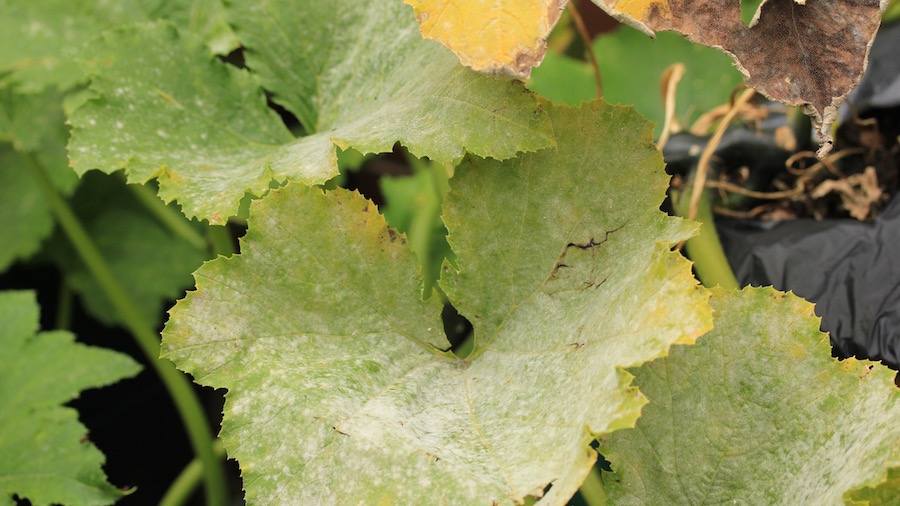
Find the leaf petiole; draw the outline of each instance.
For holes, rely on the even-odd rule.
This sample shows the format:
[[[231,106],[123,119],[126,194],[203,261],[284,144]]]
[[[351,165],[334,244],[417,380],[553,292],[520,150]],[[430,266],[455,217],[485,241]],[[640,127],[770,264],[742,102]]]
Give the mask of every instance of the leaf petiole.
[[[55,189],[45,169],[32,153],[22,153],[23,157],[63,231],[88,269],[97,281],[105,295],[120,314],[128,329],[167,389],[179,412],[196,455],[202,460],[205,477],[206,504],[212,506],[224,505],[227,501],[224,472],[221,462],[213,450],[213,438],[201,404],[187,378],[176,370],[172,362],[159,359],[160,346],[157,334],[143,318],[137,306],[113,273],[108,264],[72,210]]]

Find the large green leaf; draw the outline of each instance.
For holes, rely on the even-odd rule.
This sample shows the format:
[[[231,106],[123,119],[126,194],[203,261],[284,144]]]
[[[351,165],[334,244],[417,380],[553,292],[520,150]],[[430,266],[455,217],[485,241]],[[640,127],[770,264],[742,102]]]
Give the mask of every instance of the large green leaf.
[[[635,372],[636,382],[651,400],[635,429],[612,434],[599,450],[611,461],[615,474],[604,481],[612,504],[840,504],[845,491],[863,485],[873,485],[884,478],[885,466],[900,457],[900,391],[893,384],[893,373],[883,367],[850,360],[840,363],[831,358],[828,336],[820,332],[812,304],[770,288],[747,288],[740,292],[717,290],[711,300],[715,314],[715,329],[693,346],[673,349],[670,356],[646,365]]]
[[[159,324],[164,304],[181,296],[191,284],[191,274],[210,255],[207,251],[199,249],[165,227],[132,193],[118,174],[111,176],[93,172],[84,177],[71,202],[73,209],[112,271],[117,277],[133,300],[141,302],[138,307],[146,322],[155,327]],[[81,295],[86,310],[99,320],[108,324],[125,323],[106,293],[60,230],[48,248],[49,254],[61,269],[72,288]],[[206,228],[194,223],[190,225],[201,232]],[[165,205],[158,200],[150,205],[161,207]],[[174,216],[184,219],[175,209],[171,209]]]
[[[657,123],[657,135],[660,131],[665,117],[660,82],[665,69],[675,63],[683,63],[686,67],[684,76],[678,86],[675,101],[675,119],[687,126],[701,114],[716,106],[726,103],[734,89],[743,82],[743,77],[728,56],[714,49],[690,42],[679,34],[668,32],[659,32],[652,38],[628,26],[620,26],[615,32],[599,38],[593,43],[604,85],[604,97],[612,103],[634,104],[639,112]]]
[[[99,96],[73,112],[70,151],[73,166],[80,173],[95,168],[110,172],[126,167],[130,181],[144,182],[155,177],[159,180],[161,197],[179,200],[188,216],[201,216],[218,224],[236,212],[239,200],[247,191],[261,196],[273,180],[295,179],[307,184],[319,184],[337,175],[335,146],[366,152],[386,152],[399,140],[414,154],[442,162],[458,161],[466,151],[497,158],[509,158],[519,151],[543,148],[552,145],[548,119],[533,97],[518,83],[490,79],[460,66],[453,54],[439,44],[421,39],[411,9],[398,0],[322,2],[312,0],[287,2],[244,0],[231,6],[240,38],[247,47],[248,63],[279,102],[297,114],[309,135],[295,140],[274,112],[268,108],[254,77],[211,58],[200,42],[167,26],[150,26],[105,34],[91,49],[92,90]],[[147,51],[146,47],[166,47],[167,51]]]
[[[35,505],[63,504],[72,505],[93,505],[110,504],[125,494],[109,484],[101,468],[105,457],[86,439],[87,431],[78,421],[76,411],[61,405],[76,398],[81,390],[103,386],[137,374],[139,366],[127,356],[112,351],[88,347],[74,342],[74,337],[66,332],[38,332],[38,309],[33,292],[0,292],[0,346],[3,350],[3,367],[0,375],[0,503],[13,505],[13,494]]]
[[[645,401],[623,369],[664,354],[672,343],[690,343],[710,326],[711,318],[704,290],[695,283],[686,260],[669,248],[691,234],[695,227],[659,212],[667,181],[659,153],[653,149],[648,124],[632,111],[594,102],[583,109],[550,109],[559,147],[501,162],[468,157],[452,179],[445,218],[459,269],[446,265],[442,284],[454,305],[475,324],[476,350],[464,360],[442,351],[449,346],[443,333],[438,299],[420,300],[415,260],[401,235],[388,228],[372,203],[344,190],[329,192],[290,185],[255,204],[240,256],[208,262],[195,274],[197,289],[176,305],[164,332],[163,353],[202,384],[228,389],[222,435],[228,450],[241,464],[248,503],[346,504],[423,503],[440,499],[449,504],[512,504],[544,493],[545,504],[565,504],[597,458],[589,445],[594,436],[632,425]]]
[[[216,51],[226,52],[236,47],[236,40],[224,20],[221,0],[0,0],[0,87],[11,86],[22,92],[33,92],[52,87],[63,90],[85,81],[85,74],[76,61],[82,54],[84,45],[104,30],[117,26],[160,18],[172,19],[175,23],[198,34]]]

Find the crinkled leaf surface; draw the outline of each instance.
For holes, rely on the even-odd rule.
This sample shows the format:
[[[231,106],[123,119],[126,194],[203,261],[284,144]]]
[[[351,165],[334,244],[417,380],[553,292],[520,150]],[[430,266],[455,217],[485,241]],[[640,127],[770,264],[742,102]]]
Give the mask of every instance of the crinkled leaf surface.
[[[828,336],[821,333],[811,304],[795,296],[766,288],[747,288],[740,292],[717,290],[711,300],[716,317],[714,330],[700,339],[696,346],[672,348],[671,355],[635,370],[636,382],[650,400],[635,429],[612,434],[599,450],[611,461],[615,475],[605,475],[606,489],[612,504],[840,504],[845,491],[863,485],[873,485],[883,479],[887,464],[900,457],[900,391],[893,385],[893,373],[882,366],[847,360],[841,363],[831,358]]]
[[[816,123],[825,152],[830,149],[830,125],[836,118],[837,108],[861,77],[868,49],[880,24],[881,12],[887,4],[887,0],[820,0],[808,1],[803,5],[794,1],[764,1],[751,27],[741,21],[741,6],[739,1],[724,2],[715,0],[591,0],[596,4],[619,19],[648,33],[669,30],[680,32],[694,42],[719,49],[732,56],[740,70],[746,75],[748,85],[775,100],[792,105],[803,105]]]
[[[157,176],[165,200],[178,199],[188,216],[199,216],[220,223],[235,213],[241,197],[248,191],[261,196],[273,180],[295,179],[307,184],[319,184],[338,174],[334,145],[366,152],[386,152],[399,140],[414,154],[442,162],[457,161],[465,151],[505,159],[519,151],[543,148],[553,144],[547,117],[533,97],[518,83],[491,79],[460,66],[452,54],[437,43],[421,39],[410,9],[398,0],[356,1],[242,0],[229,5],[229,13],[246,51],[247,63],[276,101],[295,114],[309,135],[296,139],[267,105],[254,77],[211,58],[198,41],[167,26],[150,26],[105,34],[93,47],[89,66],[97,97],[74,112],[70,156],[78,173],[94,168],[109,172],[126,167],[130,181],[144,182]],[[146,47],[162,47],[167,51],[147,51]]]
[[[457,259],[456,267],[447,266],[442,285],[457,308],[475,324],[476,349],[465,361],[439,350],[447,348],[437,297],[421,301],[415,258],[405,245],[405,238],[388,228],[372,203],[344,190],[328,192],[291,185],[255,203],[240,256],[208,262],[195,274],[197,289],[176,305],[164,332],[163,353],[202,384],[228,389],[222,435],[229,452],[241,465],[248,503],[348,504],[419,503],[438,497],[450,504],[514,504],[552,484],[543,504],[565,504],[597,458],[588,445],[596,435],[632,425],[645,401],[622,369],[664,354],[672,343],[690,343],[711,325],[706,292],[696,284],[687,262],[669,247],[690,235],[695,227],[659,212],[667,181],[658,152],[653,149],[648,123],[631,110],[593,102],[582,109],[551,109],[558,147],[500,162],[467,157],[451,182],[445,218]]]
[[[112,176],[92,171],[84,177],[72,200],[72,207],[113,272],[122,283],[133,300],[140,301],[138,307],[148,325],[158,326],[164,304],[181,296],[191,284],[191,273],[209,257],[208,252],[200,250],[168,229],[138,201],[124,183],[120,173]],[[123,323],[122,318],[61,231],[48,249],[50,255],[63,272],[73,289],[80,294],[86,310],[99,320],[108,324]],[[202,233],[203,227],[197,223],[193,225]],[[157,200],[156,205],[163,207],[163,203]]]
[[[178,0],[161,2],[157,0],[79,0],[75,2],[68,0],[0,0],[0,86],[11,85],[22,92],[32,92],[55,86],[62,91],[86,80],[84,73],[76,61],[86,43],[104,30],[118,26],[162,17],[171,19],[180,26],[198,33],[215,50],[225,52],[236,47],[236,39],[224,20],[221,0]]]
[[[63,504],[72,505],[95,505],[110,504],[125,494],[109,484],[101,468],[105,458],[94,445],[85,440],[88,431],[78,421],[76,411],[61,405],[79,396],[79,391],[107,385],[138,373],[140,367],[127,356],[108,350],[88,347],[74,342],[74,337],[65,331],[38,332],[38,309],[33,292],[0,292],[0,346],[3,350],[4,365],[0,377],[0,478],[0,503],[13,504],[13,494],[35,505]]]
[[[540,63],[546,51],[546,38],[558,20],[566,0],[503,0],[488,2],[481,0],[403,0],[413,6],[422,34],[426,38],[439,41],[453,51],[464,65],[480,72],[523,79],[527,78],[532,68]]]
[[[78,180],[67,164],[65,146],[67,135],[57,93],[18,95],[7,89],[0,89],[0,201],[3,211],[3,225],[0,229],[0,271],[16,260],[26,258],[37,251],[41,243],[52,231],[54,220],[50,209],[37,183],[29,169],[25,151],[35,152],[35,157],[45,168],[54,186],[63,194],[70,193]]]

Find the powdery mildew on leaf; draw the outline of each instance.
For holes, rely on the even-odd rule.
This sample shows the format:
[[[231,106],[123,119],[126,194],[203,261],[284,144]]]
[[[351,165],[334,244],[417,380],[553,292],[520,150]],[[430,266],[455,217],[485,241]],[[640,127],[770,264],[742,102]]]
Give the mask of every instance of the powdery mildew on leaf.
[[[440,42],[452,50],[466,66],[483,73],[525,79],[529,76],[531,69],[540,63],[546,51],[546,38],[558,20],[566,0],[504,0],[488,2],[481,0],[403,0],[413,7],[423,36]]]
[[[109,484],[101,467],[105,458],[86,438],[88,430],[78,421],[77,412],[62,405],[77,397],[80,391],[113,383],[124,378],[134,376],[141,368],[129,357],[113,351],[88,347],[74,342],[74,336],[64,331],[38,332],[39,312],[33,292],[0,292],[0,343],[4,362],[0,380],[0,502],[14,504],[13,495],[39,506],[53,504],[82,505],[110,505],[125,494]]]
[[[582,109],[550,109],[559,147],[501,162],[468,157],[453,178],[445,217],[459,269],[448,266],[442,284],[455,306],[475,324],[476,349],[465,361],[440,350],[447,349],[437,297],[421,301],[415,258],[370,202],[345,190],[328,192],[291,185],[254,204],[241,255],[208,263],[196,273],[197,289],[176,305],[164,332],[163,353],[202,384],[228,389],[222,436],[229,453],[241,466],[248,503],[347,504],[415,504],[438,498],[449,504],[519,504],[526,496],[543,497],[541,504],[563,504],[572,496],[597,457],[589,445],[595,436],[633,425],[645,401],[623,369],[665,354],[672,343],[690,343],[711,326],[705,291],[694,280],[688,262],[669,248],[693,233],[694,226],[659,212],[667,181],[647,123],[631,110],[593,102]]]
[[[467,152],[499,159],[509,158],[521,151],[532,151],[553,145],[548,119],[534,99],[520,83],[488,78],[461,66],[452,53],[438,43],[422,39],[410,7],[397,0],[335,0],[327,3],[314,0],[232,0],[229,6],[230,19],[246,49],[247,65],[259,76],[265,89],[273,93],[275,101],[296,115],[307,132],[317,134],[345,149],[350,147],[362,152],[386,152],[398,141],[415,155],[441,162],[456,162]]]
[[[616,474],[603,476],[611,504],[841,504],[846,491],[861,486],[874,486],[884,479],[887,465],[895,465],[900,457],[900,390],[893,385],[893,372],[882,366],[849,359],[841,363],[832,358],[828,337],[819,331],[819,319],[813,314],[813,305],[797,297],[768,288],[746,288],[741,292],[716,289],[710,301],[715,312],[715,328],[694,346],[673,348],[669,356],[635,370],[636,382],[651,401],[634,429],[610,435],[599,450],[609,459]]]
[[[96,168],[109,173],[125,166],[131,182],[159,181],[161,196],[167,201],[177,199],[189,217],[198,216],[219,224],[235,213],[245,191],[262,196],[273,180],[318,184],[338,175],[335,146],[366,152],[385,152],[399,140],[414,154],[442,162],[458,161],[466,151],[503,159],[523,150],[534,150],[553,145],[546,115],[521,84],[488,79],[460,66],[449,50],[420,37],[409,8],[399,0],[325,2],[292,0],[240,1],[228,5],[237,33],[246,48],[247,64],[275,99],[298,117],[308,135],[296,139],[267,105],[256,77],[213,59],[199,40],[162,24],[105,33],[91,48],[88,67],[93,77],[91,89],[97,96],[71,114],[73,129],[70,151],[72,166],[80,173]],[[147,47],[166,48],[148,52]]]
[[[803,3],[792,1],[764,1],[751,27],[745,26],[740,17],[740,2],[711,0],[591,0],[616,18],[650,34],[656,31],[675,30],[694,42],[719,49],[733,57],[739,70],[746,76],[748,85],[775,100],[791,105],[802,106],[813,119],[823,146],[820,155],[831,150],[831,125],[837,118],[837,109],[859,80],[865,68],[867,55],[888,0],[816,0]]]

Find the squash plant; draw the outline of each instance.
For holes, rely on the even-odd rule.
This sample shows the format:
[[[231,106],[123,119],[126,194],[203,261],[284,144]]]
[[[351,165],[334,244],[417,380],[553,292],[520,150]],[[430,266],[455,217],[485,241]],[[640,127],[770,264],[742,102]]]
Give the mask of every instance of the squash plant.
[[[631,108],[595,100],[573,107],[551,103],[513,80],[482,75],[461,65],[453,52],[421,35],[412,9],[398,0],[281,0],[84,2],[0,0],[0,183],[5,221],[0,257],[3,268],[43,250],[98,319],[128,328],[171,393],[199,460],[163,500],[176,505],[190,494],[190,477],[202,470],[207,504],[225,504],[221,450],[240,465],[245,501],[257,504],[566,504],[578,490],[589,504],[740,502],[750,504],[872,504],[897,499],[896,470],[900,463],[900,397],[887,368],[854,360],[834,361],[809,303],[769,288],[704,288],[675,246],[694,235],[700,225],[659,211],[669,183],[650,123]],[[64,403],[82,389],[134,374],[134,364],[121,356],[92,349],[73,366],[61,365],[48,340],[72,341],[64,332],[37,333],[34,295],[6,291],[0,298],[0,333],[9,365],[0,376],[0,481],[5,502],[108,504],[125,493],[105,482],[100,457]],[[372,201],[335,183],[356,156],[389,152],[398,144],[441,182],[435,189],[450,255],[430,255],[418,232],[403,233],[389,223]],[[189,382],[227,390],[220,446],[215,442]],[[131,186],[96,187],[71,205],[76,177],[96,177],[96,171],[124,174]],[[441,315],[450,306],[473,326],[464,342],[451,342]],[[247,217],[247,233],[233,256],[222,224]],[[154,326],[164,299],[184,296],[170,311],[160,341]],[[182,295],[183,273],[194,269],[194,288]],[[598,451],[608,459],[612,471],[599,472]]]

